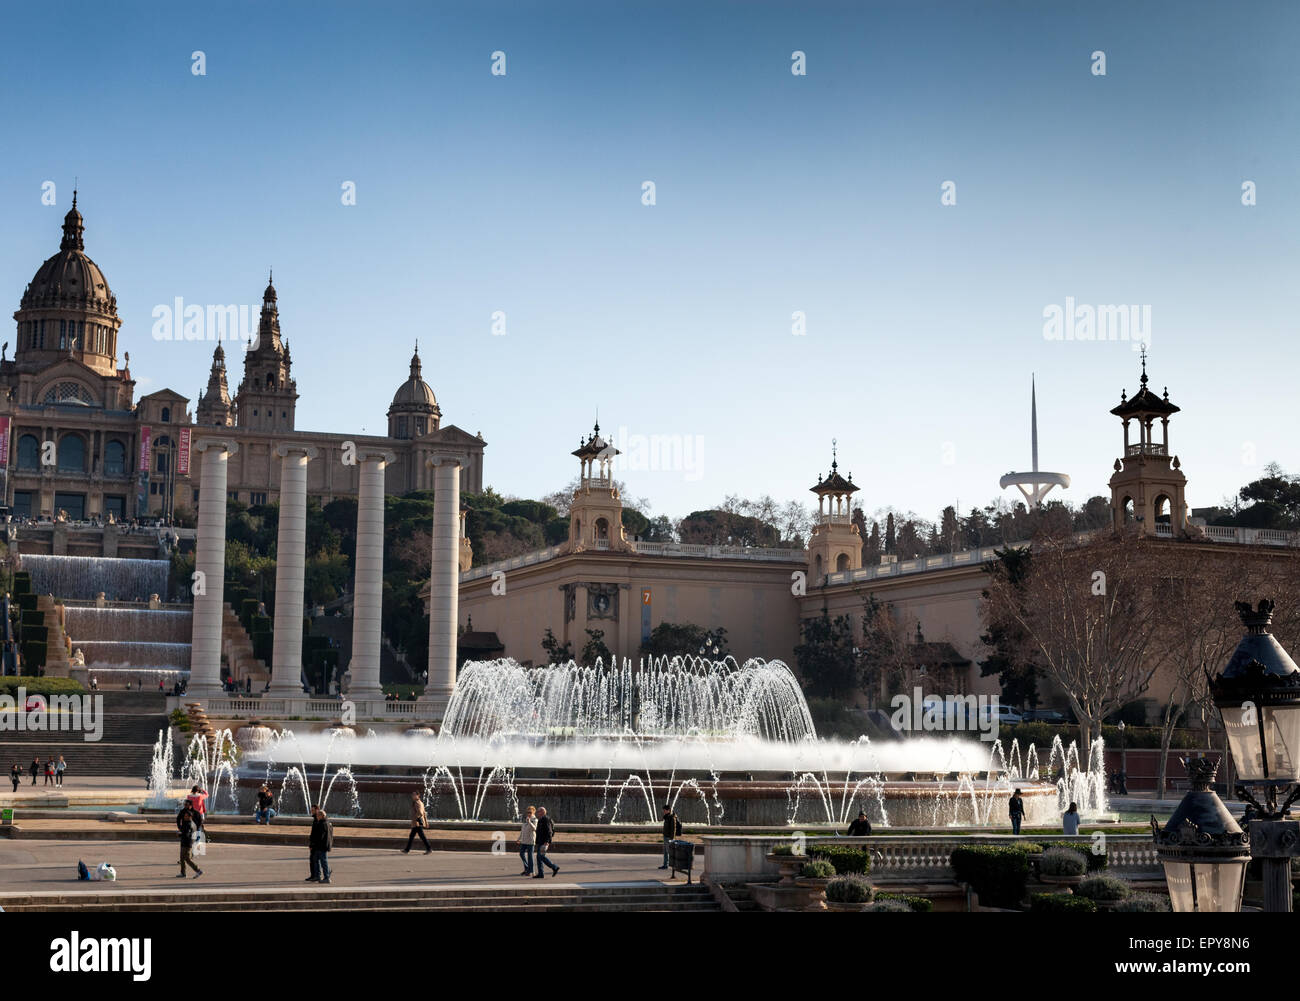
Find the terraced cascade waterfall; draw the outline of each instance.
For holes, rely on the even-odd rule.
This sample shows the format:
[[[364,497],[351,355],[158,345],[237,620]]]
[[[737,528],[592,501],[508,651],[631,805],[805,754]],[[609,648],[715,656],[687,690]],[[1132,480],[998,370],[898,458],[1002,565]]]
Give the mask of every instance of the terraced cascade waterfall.
[[[116,671],[133,675],[150,674],[153,687],[161,674],[167,683],[188,676],[190,665],[190,638],[193,614],[188,610],[165,609],[107,608],[69,606],[65,610],[65,631],[71,639],[73,649],[83,653],[87,667],[99,675],[111,679]]]
[[[22,555],[21,568],[31,573],[33,591],[37,594],[52,594],[57,598],[77,600],[94,600],[102,591],[108,601],[148,602],[151,594],[166,595],[170,563],[166,560],[126,559],[122,558],[42,555]]]

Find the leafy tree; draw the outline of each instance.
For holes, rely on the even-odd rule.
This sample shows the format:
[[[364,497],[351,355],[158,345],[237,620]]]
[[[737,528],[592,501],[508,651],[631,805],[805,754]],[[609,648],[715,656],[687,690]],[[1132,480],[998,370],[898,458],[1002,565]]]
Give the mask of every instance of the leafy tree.
[[[548,663],[552,665],[567,663],[573,659],[572,646],[570,642],[560,643],[553,633],[552,629],[548,626],[541,645],[548,655]]]
[[[832,619],[824,607],[820,615],[803,619],[800,624],[801,641],[794,651],[800,675],[804,680],[805,691],[812,696],[843,698],[851,695],[859,688],[860,674],[853,646],[851,621],[847,615],[839,615]]]
[[[614,659],[613,654],[603,640],[604,630],[586,629],[588,639],[582,651],[582,662],[584,666],[594,666],[598,659],[606,666],[611,665]]]
[[[703,649],[709,657],[719,659],[728,655],[726,630],[720,627],[713,631],[697,625],[662,622],[653,629],[647,642],[642,644],[641,653],[646,657],[700,656]]]
[[[1034,654],[1023,627],[1010,616],[1001,616],[986,622],[986,630],[980,639],[992,652],[980,664],[981,676],[998,676],[1001,689],[1001,701],[1011,706],[1036,707],[1039,701],[1038,684],[1042,669]],[[1030,547],[1010,548],[995,551],[996,560],[984,566],[985,573],[1005,579],[1009,589],[1009,597],[1023,605],[1025,585],[1032,556]],[[989,591],[985,590],[982,594],[987,601]]]

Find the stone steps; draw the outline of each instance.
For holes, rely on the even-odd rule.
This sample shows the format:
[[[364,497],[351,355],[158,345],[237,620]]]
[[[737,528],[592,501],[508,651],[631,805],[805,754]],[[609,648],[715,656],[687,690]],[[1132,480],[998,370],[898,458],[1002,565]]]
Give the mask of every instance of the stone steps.
[[[254,890],[207,890],[192,880],[173,891],[85,891],[76,893],[0,894],[0,905],[5,912],[54,913],[74,910],[80,913],[94,912],[229,911],[252,910],[285,913],[327,910],[366,911],[566,911],[570,912],[663,911],[717,912],[721,909],[706,887],[612,886],[522,886],[515,888],[333,888]]]

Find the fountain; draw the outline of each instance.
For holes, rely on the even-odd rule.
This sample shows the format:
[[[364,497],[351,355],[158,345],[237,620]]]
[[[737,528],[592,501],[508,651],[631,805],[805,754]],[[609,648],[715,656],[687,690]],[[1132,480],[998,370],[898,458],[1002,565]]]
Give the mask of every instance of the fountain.
[[[794,674],[780,661],[714,662],[692,657],[616,666],[529,668],[508,659],[465,664],[437,737],[416,739],[409,733],[357,736],[342,726],[323,733],[284,733],[243,757],[237,779],[243,806],[262,782],[279,782],[279,799],[288,809],[328,800],[341,779],[335,808],[372,817],[405,817],[410,791],[422,791],[432,817],[449,820],[511,822],[526,803],[540,803],[570,823],[658,824],[662,803],[672,803],[686,824],[779,827],[816,824],[843,825],[862,808],[882,827],[1005,824],[1006,800],[1014,785],[1024,789],[1028,824],[1056,824],[1069,797],[1094,814],[1106,806],[1098,773],[1080,771],[1077,749],[1054,745],[1048,770],[1057,780],[1041,781],[1036,750],[990,745],[965,737],[925,735],[898,742],[819,740]]]

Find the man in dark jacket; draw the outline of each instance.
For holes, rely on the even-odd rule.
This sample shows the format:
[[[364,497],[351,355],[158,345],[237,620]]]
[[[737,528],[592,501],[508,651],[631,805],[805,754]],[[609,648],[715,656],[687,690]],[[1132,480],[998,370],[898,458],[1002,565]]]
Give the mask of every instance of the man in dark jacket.
[[[328,853],[332,849],[333,829],[324,810],[317,806],[312,811],[313,821],[309,841],[311,874],[306,881],[327,884],[331,883],[331,876],[328,861]]]
[[[872,834],[872,829],[866,815],[865,811],[860,811],[856,819],[850,823],[847,833],[848,836],[868,836]]]
[[[670,850],[670,844],[678,835],[680,831],[680,824],[670,804],[664,804],[662,815],[662,832],[664,848],[663,857],[663,864],[658,868],[664,870],[669,868]]]
[[[176,818],[180,839],[180,871],[177,878],[185,878],[187,865],[193,869],[196,878],[202,875],[202,871],[193,860],[192,851],[195,838],[198,829],[195,820],[195,814],[193,809],[187,801],[182,807]]]
[[[37,776],[40,770],[40,758],[35,756],[29,768],[32,780],[31,784],[36,785]]]
[[[548,815],[545,807],[539,807],[538,814],[535,851],[537,862],[537,871],[534,878],[540,879],[544,878],[543,864],[551,868],[553,876],[558,874],[559,867],[553,864],[547,856],[554,834],[554,823]]]

